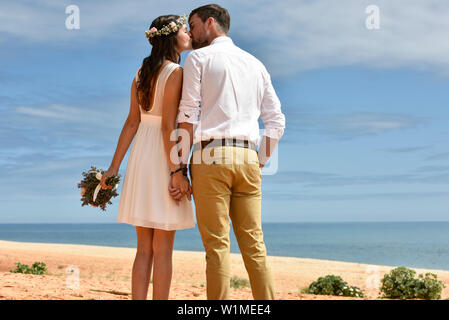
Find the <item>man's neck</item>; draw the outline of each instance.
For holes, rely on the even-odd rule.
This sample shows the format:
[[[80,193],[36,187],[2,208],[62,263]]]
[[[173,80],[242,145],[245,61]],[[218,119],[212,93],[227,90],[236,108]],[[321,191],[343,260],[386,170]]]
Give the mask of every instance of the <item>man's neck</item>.
[[[208,44],[210,45],[216,38],[224,36],[228,36],[227,35],[223,33],[224,34],[216,34],[212,37],[211,38]]]

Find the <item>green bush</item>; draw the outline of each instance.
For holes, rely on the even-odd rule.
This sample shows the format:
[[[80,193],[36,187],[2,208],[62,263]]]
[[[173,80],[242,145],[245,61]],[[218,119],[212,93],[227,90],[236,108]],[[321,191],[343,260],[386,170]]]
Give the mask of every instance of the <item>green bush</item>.
[[[349,286],[340,276],[329,275],[319,278],[310,285],[308,289],[304,290],[305,293],[321,295],[334,295],[338,296],[361,297],[365,297],[364,293],[359,288],[354,286]]]
[[[418,278],[414,277],[416,273],[414,270],[401,266],[391,270],[389,274],[385,274],[381,282],[382,284],[380,290],[383,294],[383,298],[400,299],[415,299],[415,298],[428,300],[439,299],[441,298],[441,291],[445,286],[443,282],[438,280],[436,275],[431,273],[427,273],[424,275],[420,274]]]
[[[15,273],[34,274],[39,275],[47,273],[46,263],[42,262],[36,262],[32,265],[31,269],[28,265],[18,262],[16,265],[16,270],[10,270],[11,273]]]
[[[436,300],[441,299],[441,291],[445,286],[442,281],[437,280],[437,274],[427,273],[426,272],[425,276],[421,274],[419,276],[419,283],[417,287],[417,293],[416,297],[420,299],[432,300]]]
[[[236,276],[233,276],[230,280],[230,286],[233,288],[237,289],[242,288],[249,287],[250,285],[249,281],[246,279],[240,278]]]

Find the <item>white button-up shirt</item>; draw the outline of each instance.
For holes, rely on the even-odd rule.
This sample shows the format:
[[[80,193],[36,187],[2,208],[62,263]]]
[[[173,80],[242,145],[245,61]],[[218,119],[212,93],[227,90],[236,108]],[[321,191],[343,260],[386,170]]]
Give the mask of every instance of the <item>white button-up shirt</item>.
[[[279,140],[283,134],[285,126],[285,117],[281,110],[281,105],[272,85],[269,73],[261,62],[250,54],[234,45],[233,41],[228,36],[221,36],[214,39],[210,45],[193,51],[188,54],[184,66],[182,97],[177,118],[178,123],[188,122],[196,125],[194,133],[193,143],[214,138],[228,138],[245,139],[253,142],[257,145],[259,141],[259,127],[258,118],[261,117],[265,127],[264,135]]]

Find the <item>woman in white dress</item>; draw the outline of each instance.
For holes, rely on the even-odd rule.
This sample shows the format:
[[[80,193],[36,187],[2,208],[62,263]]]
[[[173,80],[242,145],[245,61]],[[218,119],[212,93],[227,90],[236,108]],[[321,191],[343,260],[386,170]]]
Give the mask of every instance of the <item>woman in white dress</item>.
[[[117,221],[136,226],[137,242],[137,250],[132,271],[132,299],[146,299],[153,266],[153,299],[168,299],[172,275],[172,256],[174,239],[176,230],[195,227],[191,198],[192,190],[184,168],[180,168],[178,159],[174,159],[170,152],[173,148],[177,148],[177,141],[170,141],[170,135],[177,125],[176,120],[182,87],[183,71],[179,65],[181,52],[191,49],[191,39],[186,24],[187,16],[167,15],[156,18],[145,33],[152,47],[151,54],[143,60],[132,83],[129,115],[122,130],[112,162],[101,181],[102,188],[111,188],[105,184],[106,177],[117,174],[121,163],[132,141],[133,145],[131,149],[123,182]],[[181,181],[182,186],[178,193],[187,192],[183,198],[175,200],[169,195],[169,190],[175,181]]]

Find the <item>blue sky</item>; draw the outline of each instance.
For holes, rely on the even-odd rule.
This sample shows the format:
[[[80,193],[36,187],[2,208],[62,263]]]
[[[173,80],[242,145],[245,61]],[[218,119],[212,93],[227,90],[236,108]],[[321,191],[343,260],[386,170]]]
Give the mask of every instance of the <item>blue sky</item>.
[[[446,105],[449,100],[449,21],[445,18],[449,5],[441,1],[305,1],[253,1],[243,4],[239,1],[220,1],[231,13],[231,37],[237,45],[258,57],[269,70],[286,118],[286,131],[278,147],[278,174],[263,176],[263,221],[448,221],[449,179],[449,112]],[[196,1],[168,1],[164,4],[154,1],[129,1],[125,7],[121,1],[10,1],[2,3],[0,14],[0,112],[0,193],[1,205],[0,223],[77,222],[115,222],[120,198],[113,199],[114,204],[105,212],[81,205],[77,184],[82,178],[81,173],[94,165],[106,169],[112,159],[121,129],[129,111],[129,94],[131,82],[142,60],[151,50],[143,33],[156,16],[171,13],[183,14],[205,3]],[[80,30],[68,30],[65,26],[66,6],[76,4],[80,10]],[[365,27],[366,6],[376,4],[380,11],[380,29],[370,30]],[[124,176],[129,150],[118,172]]]

